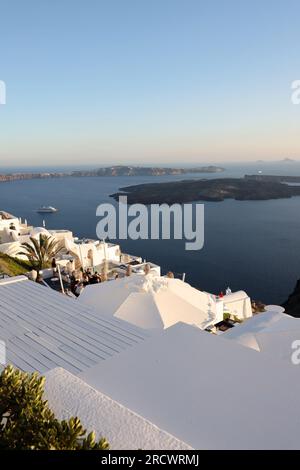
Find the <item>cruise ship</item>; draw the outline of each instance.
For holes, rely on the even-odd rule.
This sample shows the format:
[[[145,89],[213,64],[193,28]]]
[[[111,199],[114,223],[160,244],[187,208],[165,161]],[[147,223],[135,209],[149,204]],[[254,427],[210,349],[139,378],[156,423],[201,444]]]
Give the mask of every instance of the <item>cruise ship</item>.
[[[51,206],[42,206],[36,211],[39,213],[54,213],[58,211],[59,210]]]

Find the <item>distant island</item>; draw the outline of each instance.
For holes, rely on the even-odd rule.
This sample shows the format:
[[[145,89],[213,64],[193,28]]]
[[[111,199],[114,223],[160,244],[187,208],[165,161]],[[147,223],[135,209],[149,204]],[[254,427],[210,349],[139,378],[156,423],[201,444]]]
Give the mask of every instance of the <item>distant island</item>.
[[[256,163],[275,163],[292,162],[296,162],[297,160],[287,157],[279,160],[273,161],[268,161],[261,159],[256,160]]]
[[[207,180],[190,180],[161,183],[150,183],[131,186],[120,188],[120,192],[111,195],[114,199],[118,199],[120,195],[126,195],[129,203],[157,204],[168,203],[166,204],[193,202],[194,201],[213,201],[218,202],[227,199],[233,199],[242,201],[251,200],[264,200],[284,198],[289,198],[300,195],[300,186],[290,186],[276,179],[281,177],[274,177],[275,180],[261,179],[255,175],[249,175],[242,178],[223,178]]]
[[[225,169],[221,167],[211,165],[207,166],[191,168],[182,168],[160,167],[127,166],[118,165],[118,166],[107,167],[89,171],[76,171],[72,172],[72,176],[152,176],[173,175],[177,175],[195,173],[217,173],[225,171]]]
[[[0,174],[0,182],[6,182],[18,180],[40,179],[44,179],[66,177],[105,177],[128,176],[150,176],[173,175],[177,175],[195,173],[216,173],[223,172],[225,169],[221,167],[210,165],[212,166],[207,166],[192,168],[175,168],[151,167],[125,166],[120,165],[88,170],[81,170],[66,172],[49,172],[27,173],[20,173],[20,172],[5,174]]]
[[[245,175],[245,179],[266,182],[271,182],[292,183],[300,183],[300,176],[284,176],[272,175],[257,174],[253,175]]]

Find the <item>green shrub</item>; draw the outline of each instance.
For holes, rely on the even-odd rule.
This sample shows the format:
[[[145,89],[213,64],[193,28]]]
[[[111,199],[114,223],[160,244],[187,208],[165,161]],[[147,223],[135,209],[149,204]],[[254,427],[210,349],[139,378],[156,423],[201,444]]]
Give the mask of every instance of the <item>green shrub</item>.
[[[3,253],[0,253],[0,272],[2,272],[10,276],[14,276],[24,274],[30,270],[31,266],[29,262],[19,259],[11,257],[10,256]]]
[[[109,445],[105,437],[95,442],[95,434],[92,432],[86,436],[86,431],[77,417],[73,417],[67,421],[58,421],[49,407],[47,401],[43,399],[45,378],[40,376],[36,373],[30,374],[15,369],[11,366],[7,366],[0,375],[0,449],[45,450],[99,450],[109,449]]]

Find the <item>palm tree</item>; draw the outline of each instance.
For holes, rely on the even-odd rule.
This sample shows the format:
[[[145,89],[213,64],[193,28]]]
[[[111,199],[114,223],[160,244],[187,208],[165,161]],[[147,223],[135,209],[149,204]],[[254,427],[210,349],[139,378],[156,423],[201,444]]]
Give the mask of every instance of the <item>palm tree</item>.
[[[38,275],[41,270],[48,267],[52,258],[56,256],[62,248],[53,238],[44,234],[40,234],[38,239],[30,236],[30,242],[25,242],[20,246],[25,250],[18,253],[20,255],[26,256],[31,264],[32,268],[36,270]]]

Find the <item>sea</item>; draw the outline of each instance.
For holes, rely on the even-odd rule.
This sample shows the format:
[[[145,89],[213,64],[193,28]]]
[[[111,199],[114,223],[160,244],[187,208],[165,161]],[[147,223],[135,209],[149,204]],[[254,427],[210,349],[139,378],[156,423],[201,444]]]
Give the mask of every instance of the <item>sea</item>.
[[[270,304],[280,304],[286,300],[300,277],[300,196],[287,199],[260,201],[244,201],[226,200],[222,202],[205,202],[205,237],[203,249],[196,251],[185,251],[185,240],[120,240],[122,251],[140,256],[161,266],[163,272],[172,271],[180,278],[184,272],[186,281],[197,288],[217,294],[229,287],[234,291],[243,289],[254,299]],[[96,226],[99,219],[96,215],[96,207],[105,201],[116,204],[110,196],[122,187],[141,183],[170,181],[195,178],[241,177],[247,174],[295,175],[300,176],[300,162],[283,161],[271,163],[260,162],[245,164],[221,164],[226,170],[222,173],[197,175],[193,174],[153,177],[64,177],[53,179],[22,180],[0,184],[0,210],[5,210],[23,219],[36,227],[45,224],[47,229],[70,229],[79,238],[96,238]],[[0,168],[0,172],[21,171],[59,171],[70,168],[8,168]],[[42,205],[56,206],[60,210],[54,214],[37,214],[36,209]],[[117,238],[111,242],[120,242]]]

